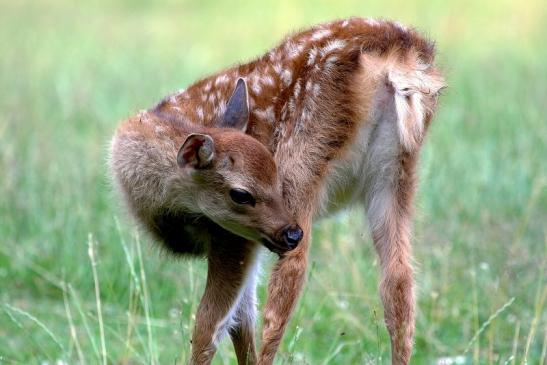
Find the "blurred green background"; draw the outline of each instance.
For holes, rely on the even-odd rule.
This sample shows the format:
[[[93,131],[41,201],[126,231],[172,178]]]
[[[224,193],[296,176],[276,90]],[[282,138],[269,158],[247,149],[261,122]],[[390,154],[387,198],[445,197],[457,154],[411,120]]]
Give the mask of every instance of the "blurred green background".
[[[107,362],[113,364],[184,364],[187,358],[193,317],[205,280],[204,262],[173,260],[141,237],[112,194],[106,168],[107,144],[120,120],[157,102],[160,98],[215,70],[257,56],[276,44],[288,32],[325,20],[353,15],[391,18],[416,27],[437,41],[440,65],[445,72],[448,85],[422,155],[414,239],[419,301],[414,364],[545,364],[546,355],[546,329],[547,159],[547,28],[546,3],[540,0],[514,1],[303,1],[222,2],[218,1],[14,1],[0,0],[0,364],[63,364]],[[282,343],[278,364],[386,364],[389,360],[389,343],[377,290],[378,265],[361,211],[357,208],[316,225],[308,283]],[[232,364],[236,361],[229,341],[224,341],[214,364]],[[264,284],[274,256],[268,254],[260,291],[263,304]],[[94,260],[87,254],[91,243]]]

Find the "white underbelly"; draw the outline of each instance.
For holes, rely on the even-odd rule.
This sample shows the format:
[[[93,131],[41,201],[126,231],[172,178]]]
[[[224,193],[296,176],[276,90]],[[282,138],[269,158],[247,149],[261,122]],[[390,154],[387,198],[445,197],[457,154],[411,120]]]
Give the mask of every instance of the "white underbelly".
[[[319,217],[327,216],[347,207],[354,205],[365,206],[368,193],[374,181],[378,181],[378,176],[385,176],[388,180],[392,177],[398,154],[399,148],[396,123],[390,122],[389,118],[379,118],[379,122],[367,121],[362,123],[356,138],[341,158],[331,162],[322,190],[320,198],[320,208],[317,213]]]

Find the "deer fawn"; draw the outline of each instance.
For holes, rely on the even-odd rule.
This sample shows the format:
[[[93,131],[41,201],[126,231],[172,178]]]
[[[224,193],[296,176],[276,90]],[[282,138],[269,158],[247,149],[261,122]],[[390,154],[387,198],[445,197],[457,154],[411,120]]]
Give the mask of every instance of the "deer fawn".
[[[411,355],[414,326],[414,298],[409,235],[417,158],[427,129],[435,112],[439,92],[444,86],[443,78],[434,65],[434,46],[415,31],[393,22],[352,18],[319,25],[288,37],[281,44],[253,62],[235,66],[199,81],[188,88],[166,98],[155,107],[125,121],[119,128],[112,143],[111,164],[116,182],[135,216],[158,240],[176,254],[207,256],[209,269],[205,291],[198,310],[192,342],[191,364],[210,363],[221,335],[230,334],[240,364],[271,364],[304,282],[313,220],[352,203],[362,204],[365,208],[374,244],[380,258],[382,275],[380,290],[386,324],[391,338],[392,364],[408,364]],[[280,256],[270,279],[265,307],[261,349],[257,356],[254,340],[256,276],[260,243]]]

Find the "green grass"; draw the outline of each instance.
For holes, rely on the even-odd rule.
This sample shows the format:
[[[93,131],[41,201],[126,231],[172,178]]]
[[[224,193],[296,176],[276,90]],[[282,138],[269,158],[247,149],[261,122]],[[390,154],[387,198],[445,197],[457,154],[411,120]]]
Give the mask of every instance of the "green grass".
[[[175,260],[158,251],[145,236],[140,237],[117,203],[108,182],[105,159],[107,145],[118,121],[207,73],[254,56],[274,45],[287,32],[316,22],[348,15],[383,16],[414,24],[438,41],[439,61],[446,72],[449,88],[442,98],[440,112],[431,128],[422,157],[414,241],[419,296],[414,364],[436,364],[439,358],[462,356],[464,364],[545,364],[546,332],[547,163],[547,52],[544,46],[546,7],[540,0],[519,4],[508,1],[462,2],[454,4],[416,0],[399,4],[395,1],[294,2],[287,0],[250,3],[113,1],[75,2],[66,0],[1,2],[0,8],[0,364],[88,363],[137,364],[143,363],[182,364],[187,358],[194,314],[205,280],[204,262]],[[315,227],[308,284],[281,346],[278,364],[385,364],[389,358],[389,342],[377,293],[378,265],[360,209],[324,221]],[[214,363],[231,365],[236,360],[228,340],[224,342]],[[263,304],[266,278],[274,256],[269,255],[260,291]],[[87,255],[91,246],[94,260]]]

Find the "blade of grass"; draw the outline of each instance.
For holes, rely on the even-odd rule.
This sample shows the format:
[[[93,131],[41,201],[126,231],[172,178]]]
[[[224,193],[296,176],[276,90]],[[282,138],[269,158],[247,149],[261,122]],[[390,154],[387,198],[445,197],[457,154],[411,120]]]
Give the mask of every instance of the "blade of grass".
[[[326,365],[332,361],[344,348],[350,346],[354,345],[358,345],[361,341],[357,341],[347,342],[343,342],[339,343],[332,353],[324,360],[322,364]]]
[[[69,296],[74,299],[74,303],[82,321],[87,334],[96,357],[100,361],[101,357],[93,334],[87,320],[87,316],[83,309],[79,295],[75,291],[70,284],[67,285],[69,292]]]
[[[14,317],[14,316],[6,307],[2,307],[3,310],[11,321],[24,333],[26,334],[28,339],[30,339],[35,346],[41,350],[44,355],[48,358],[51,358],[41,342],[36,340],[23,325],[18,319]]]
[[[141,282],[143,297],[143,304],[144,308],[147,327],[148,342],[150,361],[151,364],[158,364],[157,355],[154,345],[152,327],[150,321],[150,304],[147,286],[146,280],[146,276],[142,257],[142,253],[140,241],[138,234],[137,233],[136,238],[137,252],[139,264]]]
[[[25,317],[40,327],[55,343],[64,354],[65,352],[65,348],[52,331],[42,322],[37,318],[29,313],[19,308],[14,307],[6,303],[3,306],[13,312]]]
[[[472,272],[472,282],[473,304],[473,326],[475,330],[475,334],[469,343],[470,344],[473,344],[473,364],[479,365],[480,357],[480,339],[479,335],[481,331],[479,327],[479,309],[478,300],[476,271],[473,269]],[[469,344],[466,349],[463,354],[466,354],[470,349]],[[473,268],[475,268],[476,267],[475,263],[474,254],[473,255]]]
[[[528,355],[531,344],[536,332],[538,324],[542,314],[543,307],[547,293],[547,288],[543,286],[542,280],[540,280],[540,288],[538,288],[538,293],[536,301],[535,310],[535,314],[531,326],[525,347],[522,363],[523,365],[527,364]],[[543,268],[542,268],[540,277],[543,278]]]
[[[547,329],[544,330],[544,335],[542,348],[539,365],[543,365],[545,364],[545,360],[547,353]]]
[[[515,332],[513,340],[512,353],[510,357],[511,361],[511,365],[514,365],[516,360],[516,356],[518,348],[518,344],[520,331],[520,321],[518,321],[516,325]]]
[[[515,300],[515,297],[513,297],[508,301],[488,318],[480,327],[476,332],[472,338],[467,345],[467,346],[462,355],[465,355],[478,340],[480,336],[489,325],[502,313],[509,307],[512,305]]]
[[[115,218],[115,222],[119,237],[130,272],[129,289],[129,302],[127,316],[127,324],[125,346],[125,352],[124,356],[128,356],[127,351],[131,345],[131,340],[135,326],[135,320],[137,313],[137,304],[141,293],[140,286],[140,282],[136,273],[134,265],[133,253],[129,249],[123,237],[118,218]],[[137,336],[139,333],[137,330]]]
[[[62,281],[63,291],[62,289],[63,296],[63,300],[66,314],[69,325],[70,333],[73,342],[76,349],[77,354],[79,361],[80,365],[84,365],[86,364],[77,334],[77,332],[74,324],[73,319],[68,300],[68,288],[66,282]]]
[[[96,267],[97,263],[95,255],[93,238],[90,233],[88,236],[88,253],[90,260],[91,264],[94,283],[96,302],[97,311],[99,326],[100,335],[101,353],[101,359],[103,365],[107,365],[107,355],[103,321],[101,300],[100,293],[100,287],[99,280]]]

